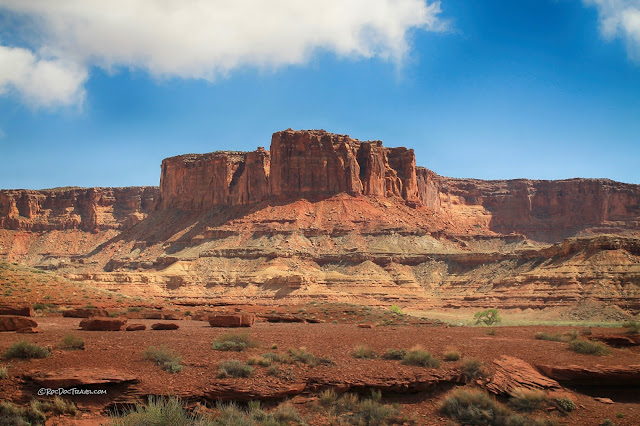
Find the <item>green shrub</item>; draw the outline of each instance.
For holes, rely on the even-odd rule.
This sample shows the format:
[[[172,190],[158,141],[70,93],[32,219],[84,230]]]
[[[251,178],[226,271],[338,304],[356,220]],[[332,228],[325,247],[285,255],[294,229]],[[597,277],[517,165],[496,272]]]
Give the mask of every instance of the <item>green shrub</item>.
[[[403,349],[388,349],[382,356],[383,359],[392,360],[401,360],[406,356],[407,352],[407,350]]]
[[[247,364],[252,365],[258,365],[264,367],[268,367],[272,364],[272,360],[269,358],[262,357],[258,358],[255,357],[251,358],[247,361]]]
[[[389,310],[393,313],[398,314],[402,314],[401,308],[397,305],[393,305],[389,307]]]
[[[334,389],[326,389],[320,393],[319,398],[320,404],[325,407],[328,407],[332,405],[337,401],[338,397]]]
[[[14,344],[5,352],[4,357],[5,359],[16,358],[27,359],[40,358],[44,358],[49,357],[50,353],[48,349],[29,342],[25,340],[23,340]]]
[[[627,333],[632,334],[640,334],[640,321],[628,321],[624,323],[623,322],[623,327],[627,329]]]
[[[356,346],[352,355],[354,358],[363,359],[372,359],[377,357],[377,353],[371,348],[367,345],[360,345]]]
[[[607,418],[602,420],[599,424],[601,426],[616,426],[616,423],[611,420]]]
[[[574,401],[569,398],[565,397],[560,397],[562,398],[555,398],[553,401],[554,405],[559,409],[564,412],[570,412],[574,411],[577,407],[577,406]]]
[[[309,352],[303,347],[302,347],[297,350],[293,349],[294,348],[289,349],[288,353],[292,361],[293,362],[297,362],[308,365],[314,367],[321,364],[324,365],[331,365],[334,363],[330,359],[323,357],[317,357],[313,354]]]
[[[440,365],[440,361],[433,357],[430,352],[427,351],[420,348],[417,348],[410,351],[404,356],[402,360],[402,364],[409,365],[413,365],[425,367],[430,368],[438,368]]]
[[[253,368],[250,366],[240,361],[236,360],[228,360],[220,363],[218,369],[218,378],[222,378],[233,377],[235,378],[248,377],[253,373]]]
[[[112,426],[147,426],[151,425],[158,426],[179,426],[206,425],[207,423],[199,416],[188,413],[184,408],[180,399],[173,397],[168,398],[158,397],[160,398],[149,397],[148,404],[137,404],[132,410],[126,411],[122,417],[111,416]]]
[[[223,351],[243,351],[247,348],[257,346],[257,343],[250,339],[247,332],[229,332],[222,335],[214,341],[213,345],[213,349]]]
[[[521,388],[514,390],[512,398],[509,401],[509,405],[517,411],[527,411],[525,412],[533,411],[546,401],[546,395],[544,391]]]
[[[575,340],[579,338],[579,334],[576,330],[572,330],[567,332],[561,333],[555,333],[553,334],[541,332],[536,332],[533,337],[537,340],[553,341],[562,342],[569,342]]]
[[[84,340],[71,334],[67,334],[63,339],[59,346],[63,349],[68,350],[84,350],[85,346]]]
[[[501,317],[500,319],[499,313],[497,309],[489,309],[482,311],[478,312],[474,315],[474,319],[476,320],[475,324],[483,324],[487,326],[490,326],[501,322]]]
[[[28,408],[19,407],[7,401],[0,401],[0,424],[9,426],[10,425],[24,426],[35,425],[44,425],[46,418],[45,414],[38,407],[37,401],[33,400]]]
[[[580,335],[585,336],[589,336],[593,334],[592,329],[589,327],[585,327],[580,330]]]
[[[180,355],[176,352],[167,348],[166,346],[156,347],[150,346],[144,354],[145,359],[152,360],[164,370],[170,373],[178,373],[184,368],[180,363],[182,359]]]
[[[475,358],[466,358],[462,361],[462,365],[461,367],[463,376],[468,380],[471,380],[479,377],[483,375],[484,373],[481,361]]]
[[[461,357],[460,353],[457,349],[453,348],[449,348],[444,352],[443,357],[444,360],[449,362],[454,361],[458,361]]]
[[[444,414],[465,425],[499,425],[506,424],[506,419],[510,414],[509,410],[499,404],[485,392],[478,390],[456,389],[449,393],[441,406],[441,410]]]
[[[598,342],[593,342],[586,340],[576,340],[569,342],[569,348],[573,351],[578,353],[585,354],[600,356],[608,354],[610,352],[609,348],[602,344]]]
[[[5,366],[1,367],[0,368],[0,379],[6,379],[8,376],[8,368]]]
[[[68,401],[64,399],[59,396],[55,396],[53,400],[47,401],[43,401],[33,400],[31,403],[31,407],[37,411],[46,412],[51,412],[57,415],[62,415],[66,414],[75,415],[78,413],[78,409],[74,402]]]

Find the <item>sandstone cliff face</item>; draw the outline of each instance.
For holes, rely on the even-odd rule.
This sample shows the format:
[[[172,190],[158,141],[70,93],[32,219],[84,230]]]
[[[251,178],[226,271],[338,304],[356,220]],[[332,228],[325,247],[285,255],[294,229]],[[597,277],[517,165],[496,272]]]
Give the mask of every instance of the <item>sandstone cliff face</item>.
[[[64,188],[44,190],[0,190],[0,228],[17,230],[40,231],[78,229],[89,231],[105,229],[126,229],[141,220],[154,210],[158,192],[157,187],[130,187],[128,188]]]
[[[439,198],[439,207],[437,202],[431,205],[445,212],[455,212],[458,205],[473,206],[481,206],[491,217],[489,228],[497,233],[508,234],[514,232],[526,235],[530,238],[552,242],[573,235],[586,228],[593,228],[597,232],[617,232],[621,230],[640,231],[640,185],[627,184],[604,179],[574,179],[554,181],[528,180],[524,179],[495,181],[486,181],[470,179],[458,179],[439,177],[425,189],[426,199]]]
[[[252,152],[217,152],[206,154],[191,154],[168,158],[163,161],[160,189],[160,209],[175,208],[182,210],[194,211],[211,208],[215,206],[254,204],[272,197],[279,200],[292,201],[302,198],[316,199],[344,193],[354,196],[363,195],[386,197],[398,197],[414,203],[419,202],[414,151],[406,148],[384,148],[380,141],[361,142],[346,135],[338,135],[319,130],[300,131],[286,130],[273,134],[270,151],[261,148]]]

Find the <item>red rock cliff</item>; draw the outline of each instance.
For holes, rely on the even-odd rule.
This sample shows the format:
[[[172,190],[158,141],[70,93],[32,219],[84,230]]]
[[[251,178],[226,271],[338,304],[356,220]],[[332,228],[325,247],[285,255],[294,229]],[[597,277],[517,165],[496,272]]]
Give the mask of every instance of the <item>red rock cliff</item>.
[[[251,204],[273,197],[283,200],[326,197],[344,192],[353,195],[396,196],[412,202],[419,202],[414,151],[404,148],[384,148],[380,141],[361,142],[346,135],[338,135],[319,130],[300,131],[286,130],[273,134],[270,152],[261,148],[253,152],[217,152],[206,154],[191,154],[168,158],[163,161],[160,189],[160,209],[177,208],[183,210],[194,210],[205,209],[218,205],[232,205]]]
[[[78,229],[89,231],[104,229],[121,229],[129,227],[141,220],[154,209],[158,193],[158,187],[131,187],[127,188],[62,188],[43,190],[0,190],[0,228],[9,229],[36,231]]]
[[[490,215],[489,228],[495,232],[505,234],[514,232],[526,235],[530,238],[546,241],[555,241],[575,234],[582,230],[589,228],[596,232],[640,231],[640,185],[622,183],[604,179],[573,179],[553,181],[520,179],[487,181],[472,179],[460,179],[441,177],[428,170],[419,168],[418,177],[419,192],[424,204],[445,214],[454,213],[462,206],[478,206],[484,209],[483,214]]]

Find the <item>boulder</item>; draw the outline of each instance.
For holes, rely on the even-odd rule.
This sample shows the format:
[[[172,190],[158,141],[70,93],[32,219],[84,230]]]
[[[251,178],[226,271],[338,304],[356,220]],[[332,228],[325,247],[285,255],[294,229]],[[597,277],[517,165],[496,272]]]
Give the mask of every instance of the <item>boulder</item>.
[[[612,366],[596,365],[592,367],[587,367],[576,365],[561,366],[553,365],[536,365],[537,369],[545,375],[559,382],[572,385],[603,386],[640,386],[640,365],[616,365]]]
[[[154,330],[177,330],[179,327],[179,325],[174,323],[155,323],[150,327]]]
[[[273,323],[277,322],[292,323],[302,323],[306,322],[305,318],[293,316],[294,315],[260,315],[260,317],[268,322],[272,322]]]
[[[34,316],[34,311],[31,306],[15,307],[0,306],[0,315],[28,316],[29,317]]]
[[[80,323],[80,328],[87,331],[120,331],[127,320],[122,318],[93,317],[84,319]]]
[[[43,387],[54,389],[76,387],[116,384],[124,384],[137,383],[139,380],[134,376],[121,373],[123,372],[108,369],[88,368],[66,368],[44,371],[31,370],[23,376]]]
[[[23,316],[11,315],[4,315],[0,317],[0,331],[14,331],[25,328],[34,328],[38,326],[37,322]]]
[[[163,317],[161,312],[144,312],[142,315],[144,319],[162,319]]]
[[[492,361],[496,366],[496,370],[490,382],[486,384],[487,390],[496,394],[508,395],[513,396],[518,389],[531,389],[554,390],[562,388],[557,381],[543,375],[532,366],[521,359],[505,355],[502,355],[500,359]]]
[[[109,317],[109,312],[105,310],[96,308],[75,308],[67,310],[62,313],[63,317],[81,318],[102,317]]]
[[[249,327],[253,325],[255,321],[255,314],[221,314],[219,315],[214,315],[210,316],[208,320],[209,324],[213,327]]]
[[[144,324],[135,323],[127,326],[125,330],[128,331],[139,331],[146,330],[146,325]]]

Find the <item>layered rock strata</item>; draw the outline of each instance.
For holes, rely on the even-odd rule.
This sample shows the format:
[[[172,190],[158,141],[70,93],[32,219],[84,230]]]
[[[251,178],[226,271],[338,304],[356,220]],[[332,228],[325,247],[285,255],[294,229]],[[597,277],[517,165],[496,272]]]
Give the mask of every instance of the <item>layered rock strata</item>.
[[[128,187],[126,188],[61,188],[42,190],[0,190],[0,228],[17,230],[40,231],[79,229],[85,231],[94,231],[110,229],[125,229],[144,219],[150,212],[154,211],[158,193],[158,187]]]

